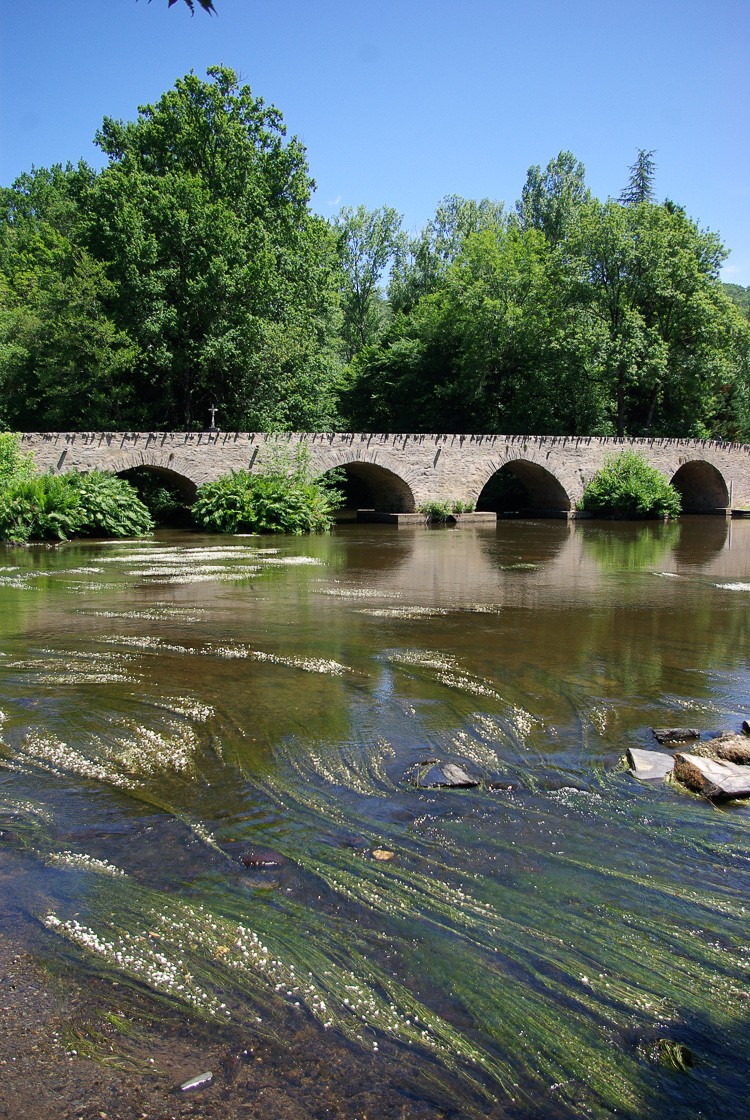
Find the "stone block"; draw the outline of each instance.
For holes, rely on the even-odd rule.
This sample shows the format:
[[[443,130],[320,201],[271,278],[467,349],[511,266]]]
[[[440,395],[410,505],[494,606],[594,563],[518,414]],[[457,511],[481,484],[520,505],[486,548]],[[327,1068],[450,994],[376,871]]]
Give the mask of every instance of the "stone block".
[[[675,757],[674,773],[676,778],[689,788],[712,800],[725,800],[750,797],[750,767],[719,759],[707,758],[688,753],[678,753]]]
[[[663,780],[674,769],[674,757],[664,752],[632,748],[628,748],[627,753],[628,763],[635,777],[642,781],[657,780]]]

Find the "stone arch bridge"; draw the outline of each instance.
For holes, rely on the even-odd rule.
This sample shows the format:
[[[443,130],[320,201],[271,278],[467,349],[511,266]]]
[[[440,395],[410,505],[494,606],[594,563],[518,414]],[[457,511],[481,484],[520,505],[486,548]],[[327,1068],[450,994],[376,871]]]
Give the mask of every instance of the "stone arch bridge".
[[[351,503],[383,513],[411,513],[427,501],[444,501],[493,510],[497,479],[512,476],[519,509],[538,516],[571,516],[588,481],[609,456],[628,447],[639,452],[681,491],[684,512],[719,513],[750,507],[750,446],[709,440],[636,439],[572,436],[516,436],[471,434],[273,433],[207,432],[68,432],[24,433],[21,447],[33,453],[40,469],[55,473],[99,469],[122,473],[144,467],[174,482],[189,499],[199,485],[236,469],[259,470],[281,456],[294,454],[299,447],[305,447],[314,471],[320,475],[338,467],[347,483]]]

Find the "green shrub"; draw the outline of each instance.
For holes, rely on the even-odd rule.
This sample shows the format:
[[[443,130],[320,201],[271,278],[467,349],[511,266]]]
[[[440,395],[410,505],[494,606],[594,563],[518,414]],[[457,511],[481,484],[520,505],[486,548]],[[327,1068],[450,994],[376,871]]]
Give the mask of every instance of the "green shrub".
[[[292,457],[277,454],[266,467],[265,473],[255,474],[241,470],[199,487],[192,513],[197,526],[209,532],[234,533],[242,532],[299,534],[329,530],[333,523],[333,513],[341,502],[341,495],[324,480],[313,477],[306,451],[302,448]]]
[[[15,479],[30,478],[35,474],[33,454],[21,452],[21,438],[19,434],[14,432],[0,432],[0,489]]]
[[[140,499],[134,487],[124,479],[106,472],[94,471],[85,474],[71,474],[57,477],[69,485],[78,495],[80,506],[79,522],[74,532],[80,536],[132,537],[150,533],[154,527],[154,522],[148,509]]]
[[[458,500],[452,502],[448,500],[432,500],[422,503],[418,508],[419,512],[424,513],[429,521],[443,524],[448,522],[457,514],[469,512],[473,512],[475,506],[471,503]]]
[[[681,500],[678,492],[657,469],[648,464],[642,455],[632,450],[625,450],[619,454],[608,458],[603,466],[592,478],[587,485],[578,508],[600,516],[632,519],[651,518],[668,518],[679,515],[681,508]]]
[[[154,521],[129,484],[116,476],[97,471],[87,474],[39,475],[34,472],[33,456],[20,453],[20,436],[15,433],[0,433],[0,540],[16,543],[23,543],[30,540],[65,540],[73,536],[139,536],[152,530]]]
[[[76,533],[80,519],[80,498],[64,476],[41,475],[36,477],[12,479],[0,488],[0,539],[16,543],[21,543],[32,539],[43,540],[53,539],[64,540]]]
[[[423,503],[419,507],[419,512],[425,514],[428,521],[438,523],[445,523],[451,519],[453,511],[451,503],[448,501],[431,500]]]

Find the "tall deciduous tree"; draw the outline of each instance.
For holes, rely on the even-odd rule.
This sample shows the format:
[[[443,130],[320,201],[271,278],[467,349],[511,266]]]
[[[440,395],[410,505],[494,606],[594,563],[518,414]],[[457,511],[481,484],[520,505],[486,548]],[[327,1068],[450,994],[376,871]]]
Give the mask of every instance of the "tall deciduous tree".
[[[136,392],[160,426],[189,428],[205,422],[210,404],[218,403],[223,427],[325,427],[331,423],[338,365],[333,340],[337,307],[335,243],[326,224],[308,212],[312,185],[303,148],[296,139],[287,140],[281,114],[258,98],[226,67],[213,67],[206,82],[191,74],[182,79],[155,104],[141,107],[137,121],[125,123],[106,118],[96,140],[110,162],[89,189],[85,202],[88,245],[105,262],[118,291],[116,317],[142,351]]]
[[[377,426],[392,430],[524,432],[595,432],[601,429],[604,406],[595,374],[597,349],[585,316],[571,306],[567,297],[571,284],[565,263],[539,231],[511,228],[500,231],[488,229],[469,235],[455,260],[446,269],[436,290],[422,297],[409,314],[395,320],[391,332],[380,346],[364,351],[357,364],[358,375],[347,401],[360,422],[369,409]]]
[[[578,209],[592,197],[585,183],[585,167],[570,151],[561,151],[547,166],[544,172],[538,164],[529,168],[520,199],[516,204],[517,219],[523,229],[538,229],[553,246],[563,241],[572,228]]]
[[[60,166],[23,175],[11,189],[1,191],[2,213],[0,220],[0,383],[2,387],[0,417],[8,426],[18,429],[92,428],[115,423],[135,405],[130,393],[130,373],[137,360],[137,349],[127,334],[118,328],[106,310],[117,295],[104,267],[79,241],[80,215],[76,199],[82,185],[90,182],[94,173],[83,164],[77,168]]]
[[[719,437],[747,439],[750,434],[750,333],[746,322],[717,279],[725,253],[716,235],[699,229],[679,206],[642,201],[600,203],[587,196],[581,164],[564,152],[542,172],[532,169],[515,221],[442,241],[447,259],[441,260],[435,226],[424,232],[421,243],[432,250],[421,273],[397,270],[399,309],[380,345],[365,349],[354,364],[355,377],[345,400],[355,426],[401,429]],[[412,283],[408,298],[403,299],[404,278]]]
[[[382,330],[386,316],[386,303],[380,284],[390,264],[404,248],[406,240],[401,227],[402,217],[392,207],[383,207],[371,211],[362,205],[356,208],[344,207],[332,221],[338,236],[342,281],[343,334],[348,358],[352,357],[367,345],[374,343]]]
[[[747,393],[748,332],[741,317],[724,292],[717,276],[726,254],[716,234],[699,230],[680,208],[644,202],[627,205],[592,202],[582,209],[572,242],[583,267],[575,297],[607,332],[601,351],[601,375],[607,388],[613,424],[618,435],[698,436],[735,434],[741,420],[739,403]]]
[[[422,296],[436,289],[450,264],[458,257],[470,235],[487,229],[501,236],[507,224],[503,203],[484,198],[478,201],[451,195],[441,200],[434,215],[419,236],[408,245],[408,251],[398,254],[395,259],[388,293],[391,305],[396,311],[405,312],[410,310]]]

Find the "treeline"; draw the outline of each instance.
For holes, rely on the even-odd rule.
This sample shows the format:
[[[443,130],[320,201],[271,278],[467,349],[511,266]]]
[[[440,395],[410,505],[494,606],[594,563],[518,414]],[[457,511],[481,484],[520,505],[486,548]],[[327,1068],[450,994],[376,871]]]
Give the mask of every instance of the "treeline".
[[[564,151],[545,168],[532,167],[516,205],[447,197],[420,236],[409,238],[395,209],[344,209],[331,223],[312,213],[312,183],[303,146],[286,136],[282,118],[225,68],[215,67],[204,81],[191,73],[128,124],[106,118],[96,138],[108,161],[99,173],[84,164],[30,171],[0,195],[0,425],[12,429],[193,429],[206,427],[212,405],[224,430],[332,429],[703,436],[750,439],[750,330],[747,289],[721,284],[718,273],[726,252],[715,234],[699,229],[679,205],[655,200],[652,153],[640,151],[620,199],[601,202],[590,195],[581,163]]]

